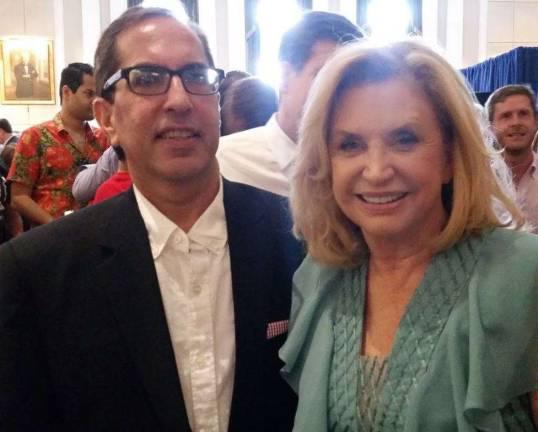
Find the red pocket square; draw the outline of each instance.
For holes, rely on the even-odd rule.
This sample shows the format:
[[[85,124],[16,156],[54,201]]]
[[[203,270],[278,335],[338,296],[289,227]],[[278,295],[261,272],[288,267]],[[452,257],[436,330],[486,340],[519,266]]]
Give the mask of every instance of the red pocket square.
[[[268,323],[267,328],[267,339],[270,339],[279,335],[286,333],[288,330],[288,320],[281,320],[283,321],[279,321]]]

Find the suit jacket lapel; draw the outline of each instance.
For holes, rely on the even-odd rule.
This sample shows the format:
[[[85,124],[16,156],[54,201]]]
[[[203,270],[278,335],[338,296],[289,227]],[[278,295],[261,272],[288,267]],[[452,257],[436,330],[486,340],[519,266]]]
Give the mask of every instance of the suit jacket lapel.
[[[232,277],[236,343],[236,359],[234,388],[230,424],[236,426],[245,413],[249,413],[249,402],[255,400],[256,393],[263,390],[258,388],[252,379],[253,369],[264,360],[265,350],[261,348],[266,338],[266,319],[268,302],[264,295],[268,292],[264,285],[271,286],[272,280],[271,268],[272,242],[270,231],[264,222],[265,216],[262,209],[248,202],[248,197],[235,185],[224,179],[224,204],[226,213]]]
[[[116,219],[109,221],[101,241],[104,260],[101,266],[96,270],[97,282],[104,290],[109,300],[122,335],[141,379],[157,415],[165,430],[190,431],[189,426],[161,296],[146,230],[132,190],[117,198]]]

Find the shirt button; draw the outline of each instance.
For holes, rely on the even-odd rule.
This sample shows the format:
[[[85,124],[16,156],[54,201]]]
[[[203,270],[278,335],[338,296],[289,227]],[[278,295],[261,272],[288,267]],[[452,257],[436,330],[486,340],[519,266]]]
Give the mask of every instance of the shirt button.
[[[201,290],[201,285],[199,284],[195,284],[193,287],[193,292],[196,294],[200,294]]]

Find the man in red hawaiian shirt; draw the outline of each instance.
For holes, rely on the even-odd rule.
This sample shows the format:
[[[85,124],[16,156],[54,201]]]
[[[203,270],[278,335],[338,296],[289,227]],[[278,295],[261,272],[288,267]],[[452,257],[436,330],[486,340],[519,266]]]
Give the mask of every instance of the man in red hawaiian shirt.
[[[95,84],[92,66],[84,63],[71,63],[62,71],[60,85],[61,111],[50,121],[32,127],[23,132],[17,145],[13,161],[8,176],[11,181],[12,207],[16,210],[33,225],[45,224],[63,215],[66,211],[76,209],[79,205],[72,195],[71,190],[74,179],[79,166],[96,161],[109,144],[106,136],[101,130],[93,131],[86,121],[93,119],[92,103],[95,96]]]

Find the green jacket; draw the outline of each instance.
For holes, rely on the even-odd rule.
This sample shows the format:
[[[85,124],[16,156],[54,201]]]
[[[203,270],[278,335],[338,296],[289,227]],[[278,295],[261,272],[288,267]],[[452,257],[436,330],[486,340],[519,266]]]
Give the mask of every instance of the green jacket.
[[[382,400],[383,408],[378,428],[383,431],[490,431],[533,430],[525,395],[538,387],[538,236],[505,229],[496,229],[483,235],[463,240],[450,249],[434,257],[400,324],[389,360],[387,376]],[[286,365],[281,372],[300,398],[293,431],[315,432],[345,430],[362,430],[357,412],[358,364],[365,286],[366,264],[352,270],[325,267],[307,257],[295,275],[289,337],[279,354]]]

